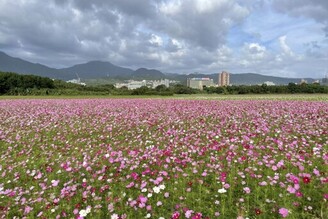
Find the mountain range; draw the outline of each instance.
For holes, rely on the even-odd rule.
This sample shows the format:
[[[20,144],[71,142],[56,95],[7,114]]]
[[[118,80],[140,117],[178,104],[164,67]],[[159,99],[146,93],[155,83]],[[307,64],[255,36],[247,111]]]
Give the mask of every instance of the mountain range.
[[[163,73],[160,71],[153,69],[140,68],[136,70],[117,66],[109,62],[99,61],[92,61],[82,64],[75,65],[71,67],[59,69],[49,67],[41,64],[29,62],[19,58],[12,57],[3,52],[0,51],[0,71],[5,72],[14,72],[20,74],[32,74],[55,79],[68,80],[79,77],[83,81],[90,79],[109,79],[126,80],[130,79],[137,80],[157,80],[166,78],[172,80],[180,81],[182,84],[186,84],[187,78],[191,78],[195,77],[199,78],[206,77],[213,79],[216,84],[218,81],[218,73],[208,74],[183,74]],[[230,83],[235,85],[244,84],[246,85],[251,84],[261,84],[267,81],[270,81],[276,84],[287,84],[291,82],[298,83],[300,82],[301,78],[289,78],[270,76],[252,73],[240,73],[238,74],[230,74]],[[303,78],[308,81],[309,84],[316,80],[312,78]]]

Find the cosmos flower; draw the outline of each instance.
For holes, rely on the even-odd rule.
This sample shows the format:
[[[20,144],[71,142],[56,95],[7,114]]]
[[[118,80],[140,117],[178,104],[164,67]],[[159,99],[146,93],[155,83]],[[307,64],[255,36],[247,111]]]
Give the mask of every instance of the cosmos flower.
[[[222,188],[218,190],[218,193],[222,194],[227,192],[228,191],[224,188]]]
[[[160,187],[155,186],[153,189],[154,193],[160,193],[160,189],[161,191]]]
[[[88,213],[86,210],[81,210],[80,209],[79,214],[81,217],[86,217]]]
[[[119,215],[115,213],[111,215],[111,219],[119,219]]]
[[[247,194],[249,194],[251,191],[249,187],[245,187],[244,189],[243,187],[243,191]]]
[[[52,180],[51,182],[53,187],[54,187],[58,186],[59,182],[59,180]]]
[[[288,209],[284,208],[280,208],[279,211],[279,215],[280,213],[283,218],[287,217],[289,213]]]
[[[303,181],[306,185],[307,184],[311,182],[311,179],[308,177],[303,177]]]

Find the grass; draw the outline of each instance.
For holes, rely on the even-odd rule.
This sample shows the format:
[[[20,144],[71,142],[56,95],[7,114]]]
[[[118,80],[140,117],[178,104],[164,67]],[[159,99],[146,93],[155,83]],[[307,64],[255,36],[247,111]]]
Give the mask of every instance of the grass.
[[[107,95],[109,96],[101,95],[84,95],[68,96],[64,95],[56,96],[0,96],[0,100],[4,99],[119,99],[123,98],[134,99],[179,99],[202,100],[290,100],[313,101],[328,101],[328,94],[258,94],[236,95],[200,94],[194,94],[190,95],[184,94],[179,95],[178,93],[173,96],[166,96],[144,95],[139,96],[135,95]]]

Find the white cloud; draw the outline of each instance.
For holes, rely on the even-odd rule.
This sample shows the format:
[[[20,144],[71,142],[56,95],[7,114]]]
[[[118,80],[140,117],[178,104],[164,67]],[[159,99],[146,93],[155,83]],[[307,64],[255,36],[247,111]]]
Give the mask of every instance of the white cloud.
[[[155,46],[163,46],[163,39],[159,36],[155,34],[152,34],[151,37],[152,38],[148,41]]]
[[[286,37],[285,35],[280,37],[279,36],[279,41],[281,48],[283,51],[285,55],[294,56],[294,54],[289,46],[287,45],[286,41]]]
[[[251,66],[257,65],[267,59],[269,55],[265,46],[261,45],[258,43],[245,43],[242,49],[241,50],[241,58],[240,62],[242,66],[250,67]]]

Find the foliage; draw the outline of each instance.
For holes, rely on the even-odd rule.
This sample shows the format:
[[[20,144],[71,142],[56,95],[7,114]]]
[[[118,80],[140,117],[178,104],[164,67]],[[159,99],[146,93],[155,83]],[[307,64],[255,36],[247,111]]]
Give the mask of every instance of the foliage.
[[[221,93],[230,94],[284,94],[291,93],[289,94],[304,93],[328,93],[328,86],[324,86],[319,84],[298,84],[290,83],[286,86],[287,85],[281,85],[267,86],[266,84],[258,85],[237,85],[239,86],[234,85],[225,87],[206,87],[205,86],[204,91],[210,94],[212,93],[223,94]]]
[[[181,84],[172,85],[168,88],[163,85],[160,85],[153,89],[145,86],[138,88],[134,90],[130,90],[126,87],[118,88],[111,84],[101,84],[90,86],[84,86],[77,84],[69,83],[59,80],[54,80],[44,77],[29,75],[21,75],[13,73],[6,73],[0,72],[0,95],[78,95],[152,95],[171,96],[175,94],[205,94],[203,93],[212,94],[285,94],[289,93],[293,94],[300,93],[328,93],[328,86],[323,86],[319,84],[302,84],[298,85],[293,83],[288,84],[287,86],[283,85],[269,86],[265,84],[261,85],[253,85],[249,86],[243,85],[238,86],[234,85],[225,87],[206,87],[202,90],[194,89]]]
[[[21,75],[13,73],[6,73],[0,72],[0,94],[7,94],[5,93],[14,94],[18,94],[22,92],[29,92],[29,89],[39,89],[46,88],[51,89],[55,88],[55,86],[53,80],[43,77],[32,75]]]

